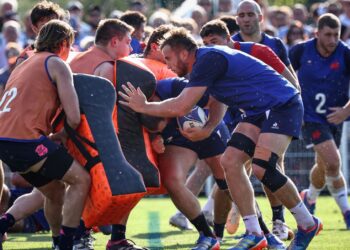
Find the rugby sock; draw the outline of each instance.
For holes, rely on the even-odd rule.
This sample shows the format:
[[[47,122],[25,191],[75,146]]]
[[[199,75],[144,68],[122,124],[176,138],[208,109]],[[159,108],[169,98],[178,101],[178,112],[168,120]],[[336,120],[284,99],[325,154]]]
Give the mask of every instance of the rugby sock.
[[[259,221],[258,220],[257,215],[253,214],[253,215],[244,216],[243,219],[243,221],[245,225],[246,229],[248,232],[249,233],[254,233],[260,235],[262,235],[262,231],[259,225]]]
[[[213,213],[214,207],[214,200],[212,196],[210,195],[207,200],[207,201],[203,207],[203,209],[201,210],[206,211],[210,211],[208,212]]]
[[[302,201],[298,204],[298,205],[291,209],[290,210],[292,214],[295,218],[298,226],[305,230],[315,225],[315,223],[312,216]]]
[[[275,206],[271,207],[273,215],[273,219],[272,220],[274,221],[279,220],[283,222],[285,222],[284,217],[284,206],[282,205],[278,205],[280,206]]]
[[[62,250],[71,250],[73,247],[73,238],[76,232],[77,228],[75,228],[64,226],[62,225],[61,227],[59,243],[59,249]]]
[[[255,205],[257,213],[258,220],[260,228],[263,232],[265,234],[269,234],[270,232],[264,221],[262,217],[262,214],[259,206],[256,200],[255,201]]]
[[[257,217],[259,218],[258,219],[259,225],[265,236],[266,235],[270,233],[270,231],[266,225],[261,215]]]
[[[344,177],[343,176],[341,173],[336,177],[334,177],[326,176],[326,184],[329,191],[335,200],[337,204],[341,210],[343,214],[350,209],[349,206],[348,200],[347,191],[346,185],[340,188],[335,188],[333,183],[338,180]]]
[[[6,231],[16,223],[15,218],[9,213],[4,213],[0,218],[0,234],[3,235],[4,235]]]
[[[307,193],[307,199],[311,204],[315,203],[322,190],[324,189],[324,187],[320,188],[316,188],[313,184],[310,184],[309,189]]]
[[[208,224],[203,213],[199,213],[201,214],[194,219],[189,221],[196,227],[196,228],[198,232],[202,233],[204,236],[211,237],[215,238],[215,237]]]
[[[121,224],[116,224],[112,226],[111,242],[112,241],[118,241],[122,240],[126,238],[125,234],[126,230],[126,226]]]
[[[88,230],[85,226],[85,224],[83,220],[81,218],[80,223],[76,231],[74,238],[74,240],[80,240],[86,232]]]
[[[215,236],[222,239],[224,234],[225,224],[226,223],[220,224],[214,223],[214,230]]]
[[[59,245],[60,236],[52,236],[53,247],[54,246],[55,247]]]

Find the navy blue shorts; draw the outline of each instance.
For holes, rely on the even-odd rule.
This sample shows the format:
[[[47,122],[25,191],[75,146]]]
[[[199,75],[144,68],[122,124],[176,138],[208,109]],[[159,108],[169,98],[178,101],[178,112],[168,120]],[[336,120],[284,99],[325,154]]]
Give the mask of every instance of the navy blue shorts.
[[[325,141],[330,140],[334,140],[335,144],[339,148],[340,145],[342,132],[343,124],[337,125],[324,124],[320,123],[309,122],[305,122],[303,126],[302,131],[303,138],[307,144],[306,148],[310,148]]]
[[[0,159],[5,163],[6,163],[12,172],[17,172],[21,173],[21,176],[34,186],[39,187],[45,185],[53,180],[57,179],[57,180],[61,179],[68,170],[72,164],[73,160],[65,148],[57,144],[45,137],[41,137],[39,140],[31,141],[8,141],[0,140]],[[34,165],[45,158],[47,158],[40,170],[37,172],[26,172]]]
[[[164,146],[171,145],[187,148],[193,151],[197,154],[199,159],[205,159],[216,156],[221,154],[225,151],[227,143],[230,138],[229,132],[225,124],[222,122],[215,130],[210,137],[202,141],[194,142],[191,141],[182,136],[175,137],[170,140],[165,139]]]
[[[301,136],[301,130],[303,117],[304,109],[300,95],[297,95],[290,100],[286,103],[278,107],[275,107],[265,113],[264,119],[261,124],[261,133],[272,133],[281,134],[294,137],[292,139],[299,139]]]

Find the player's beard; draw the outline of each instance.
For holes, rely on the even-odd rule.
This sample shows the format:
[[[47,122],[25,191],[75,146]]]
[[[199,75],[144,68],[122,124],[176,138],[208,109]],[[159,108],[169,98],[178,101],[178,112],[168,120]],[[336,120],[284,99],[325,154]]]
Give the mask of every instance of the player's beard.
[[[326,44],[320,41],[320,46],[326,53],[330,55],[331,54],[334,52],[337,46],[337,43],[335,46],[329,45]]]
[[[188,65],[179,58],[178,62],[177,63],[177,72],[176,72],[179,77],[183,77],[187,75],[188,73],[187,66]]]

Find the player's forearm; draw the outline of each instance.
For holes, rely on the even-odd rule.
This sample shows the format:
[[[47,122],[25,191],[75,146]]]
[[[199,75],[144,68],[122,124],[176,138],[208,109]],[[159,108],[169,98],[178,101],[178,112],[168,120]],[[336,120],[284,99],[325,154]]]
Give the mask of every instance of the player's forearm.
[[[212,99],[209,105],[209,118],[207,122],[204,127],[206,129],[211,130],[211,132],[215,129],[222,120],[226,112],[227,108],[228,107],[224,104],[212,98],[210,99]]]
[[[177,99],[179,98],[172,98],[159,102],[146,102],[146,104],[141,112],[142,113],[152,116],[163,117],[168,118],[186,115],[188,113],[189,113],[192,107],[189,106],[182,103]]]

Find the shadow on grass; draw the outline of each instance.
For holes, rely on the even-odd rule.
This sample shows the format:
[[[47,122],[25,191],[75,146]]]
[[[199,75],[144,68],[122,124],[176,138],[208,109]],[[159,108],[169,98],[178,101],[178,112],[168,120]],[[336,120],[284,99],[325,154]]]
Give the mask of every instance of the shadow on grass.
[[[142,233],[134,235],[133,234],[133,238],[146,239],[151,239],[149,240],[156,239],[165,238],[165,237],[177,235],[183,234],[183,232],[181,231],[170,231],[166,232],[160,232]]]
[[[46,242],[51,242],[52,239],[51,236],[42,234],[23,234],[11,233],[6,241],[10,242],[14,242],[18,241],[18,237],[25,238],[25,241],[26,243],[31,242],[43,242],[48,241]]]

